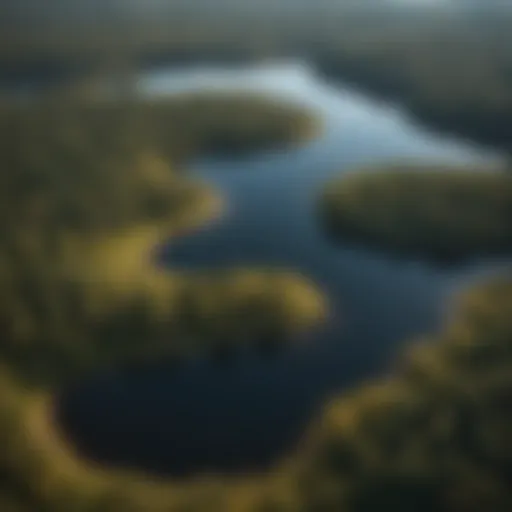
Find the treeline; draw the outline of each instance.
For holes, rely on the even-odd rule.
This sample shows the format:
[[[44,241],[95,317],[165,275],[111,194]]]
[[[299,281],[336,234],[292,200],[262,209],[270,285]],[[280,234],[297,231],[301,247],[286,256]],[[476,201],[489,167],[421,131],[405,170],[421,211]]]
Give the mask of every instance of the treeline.
[[[374,169],[337,178],[327,184],[318,205],[319,216],[325,228],[334,238],[387,249],[400,254],[413,255],[439,262],[451,262],[462,261],[479,256],[507,254],[512,253],[512,176],[505,170],[468,170],[456,167],[409,165],[404,164]]]
[[[174,64],[247,62],[267,57],[295,57],[307,59],[327,77],[352,83],[384,98],[396,100],[403,104],[420,120],[437,129],[458,134],[463,137],[509,151],[511,147],[509,128],[512,118],[512,41],[509,28],[512,16],[506,9],[475,14],[452,10],[353,9],[323,12],[320,8],[314,14],[270,18],[257,22],[242,16],[208,19],[196,17],[182,23],[177,17],[172,24],[144,24],[131,30],[99,26],[92,40],[89,30],[67,28],[50,33],[19,35],[5,31],[0,59],[3,63],[0,82],[11,83],[25,82],[53,74],[57,83],[79,82],[92,73],[115,73],[118,67],[129,65],[134,73],[146,66],[170,66]]]
[[[403,104],[420,120],[438,129],[454,133],[474,141],[510,151],[512,147],[509,128],[512,118],[512,40],[508,27],[512,18],[510,12],[478,19],[462,16],[418,20],[413,18],[390,25],[354,28],[341,36],[339,41],[318,51],[318,66],[329,76],[351,82],[376,94]]]
[[[127,481],[140,491],[125,498],[126,479],[115,472],[104,471],[82,461],[61,435],[53,413],[53,392],[92,371],[162,357],[178,359],[200,351],[225,354],[243,344],[275,346],[320,323],[326,315],[326,299],[313,283],[291,272],[236,268],[226,272],[181,274],[159,268],[150,256],[157,243],[206,222],[221,211],[222,201],[208,186],[188,179],[181,166],[193,156],[213,151],[246,151],[299,143],[319,128],[316,120],[307,111],[250,95],[214,95],[192,94],[155,102],[82,101],[60,98],[14,106],[2,105],[0,111],[0,269],[0,442],[5,448],[0,456],[0,509],[8,511],[50,511],[149,510],[145,495],[150,489],[141,477]],[[173,486],[165,486],[154,505],[159,507],[180,495]]]
[[[322,318],[324,305],[314,286],[299,277],[289,276],[281,287],[271,286],[283,277],[270,272],[256,272],[251,281],[242,275],[229,277],[237,286],[225,285],[233,293],[225,295],[221,275],[211,283],[177,277],[154,269],[150,257],[152,246],[176,231],[188,229],[217,214],[219,201],[207,187],[187,180],[180,166],[193,155],[218,150],[243,151],[301,142],[316,129],[316,121],[307,112],[249,95],[191,95],[153,103],[81,102],[62,101],[13,107],[4,105],[0,112],[0,157],[4,171],[0,177],[0,320],[2,336],[1,356],[23,376],[38,379],[42,383],[59,381],[65,375],[127,356],[186,344],[191,338],[204,344],[214,337],[220,343],[236,337],[229,331],[243,328],[234,309],[246,308],[244,323],[247,332],[260,325],[260,335],[276,336],[289,330],[289,307],[309,325]],[[216,314],[203,313],[198,304],[210,294],[217,294]],[[223,338],[215,314],[229,318]],[[298,299],[287,292],[288,287],[297,287]],[[264,311],[258,302],[274,305]],[[279,304],[288,305],[279,318]],[[196,321],[186,323],[187,315]],[[139,232],[150,234],[136,238]]]
[[[396,363],[394,375],[364,386],[332,401],[313,425],[297,452],[265,477],[249,476],[228,480],[222,477],[200,478],[180,485],[167,480],[149,481],[141,474],[99,468],[76,457],[55,430],[48,412],[48,397],[18,383],[5,371],[1,372],[0,418],[5,449],[0,458],[0,468],[3,474],[0,503],[12,512],[51,511],[160,512],[172,510],[196,512],[261,512],[271,510],[290,512],[345,511],[349,512],[400,511],[480,512],[487,510],[506,512],[512,507],[512,453],[510,444],[512,372],[512,281],[510,275],[502,275],[485,284],[474,286],[460,295],[443,331],[431,338],[417,341]]]
[[[376,382],[332,403],[316,427],[303,454],[298,476],[300,484],[296,487],[301,505],[298,510],[343,510],[348,512],[411,511],[481,512],[485,510],[506,511],[512,508],[512,453],[510,444],[512,381],[512,282],[508,274],[462,294],[445,330],[435,338],[417,343],[396,365],[396,375],[384,382]]]

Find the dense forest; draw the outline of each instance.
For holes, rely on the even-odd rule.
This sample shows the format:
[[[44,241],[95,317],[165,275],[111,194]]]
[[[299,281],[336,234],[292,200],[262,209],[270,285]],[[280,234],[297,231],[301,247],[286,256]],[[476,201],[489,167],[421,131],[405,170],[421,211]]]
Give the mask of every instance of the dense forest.
[[[204,477],[185,483],[149,479],[141,473],[99,467],[76,454],[53,420],[53,391],[78,375],[108,365],[166,354],[175,357],[209,346],[279,340],[297,330],[311,327],[325,316],[325,300],[314,285],[291,273],[236,270],[216,275],[181,275],[150,268],[147,261],[150,247],[162,237],[186,230],[220,212],[213,191],[193,181],[167,157],[171,130],[161,129],[166,109],[175,112],[187,104],[189,121],[194,128],[193,101],[179,98],[168,104],[151,105],[68,105],[21,108],[5,107],[2,113],[2,154],[7,172],[2,174],[2,384],[0,388],[0,433],[2,441],[0,504],[7,511],[226,511],[411,510],[445,510],[453,512],[507,511],[510,507],[510,389],[511,281],[504,277],[465,292],[440,338],[418,343],[397,364],[396,376],[363,388],[335,401],[313,425],[298,452],[266,475],[240,478]],[[501,215],[507,204],[508,176],[493,174],[402,174],[401,179],[409,186],[411,181],[437,196],[456,193],[461,198],[479,196],[482,209],[494,198],[489,215]],[[233,99],[233,110],[223,98],[223,115],[214,122],[224,135],[222,145],[254,147],[250,122],[242,132],[235,119],[242,114],[247,121],[254,98]],[[304,128],[312,129],[309,116],[280,107],[282,115],[266,119],[281,120],[286,141],[296,140],[296,133],[283,128],[291,120],[303,119]],[[200,97],[196,101],[214,106],[217,98]],[[267,142],[258,135],[258,147]]]
[[[22,385],[6,369],[1,373],[0,414],[4,451],[0,460],[3,477],[0,498],[3,509],[15,512],[48,511],[189,511],[236,512],[345,510],[349,512],[410,511],[480,512],[484,510],[508,511],[512,507],[510,433],[512,419],[510,415],[512,307],[512,283],[508,275],[469,290],[460,296],[445,328],[435,339],[419,340],[396,364],[395,376],[365,386],[328,404],[323,415],[314,422],[299,451],[266,475],[239,478],[203,477],[184,483],[162,480],[154,481],[141,474],[98,467],[77,457],[51,422],[51,396]]]
[[[132,76],[141,67],[169,63],[252,60],[277,56],[301,56],[334,80],[350,81],[384,98],[401,102],[418,118],[478,142],[510,151],[512,111],[512,45],[508,14],[495,11],[408,12],[366,11],[353,6],[337,13],[327,1],[323,14],[251,21],[247,16],[230,17],[210,9],[193,25],[189,11],[138,27],[104,16],[93,35],[85,24],[57,23],[59,30],[43,30],[35,10],[26,33],[4,22],[0,36],[1,83],[49,74],[53,85],[44,95],[14,104],[8,92],[0,97],[0,424],[0,510],[7,512],[350,512],[509,512],[512,508],[512,282],[510,273],[469,287],[458,295],[441,331],[412,343],[407,353],[397,356],[392,373],[332,400],[312,422],[299,447],[266,474],[230,477],[203,474],[182,483],[134,471],[105,467],[85,458],[60,430],[55,413],[57,392],[93,372],[165,358],[174,363],[202,352],[227,358],[240,346],[267,348],[297,339],[323,323],[329,314],[328,300],[318,285],[294,271],[253,268],[187,272],[160,268],[153,259],[152,249],[223,215],[223,199],[214,188],[187,175],[187,166],[195,156],[295,147],[323,129],[312,111],[248,94],[189,94],[142,102],[127,94],[113,101],[81,88],[94,74]],[[321,219],[334,237],[445,262],[505,254],[512,250],[512,179],[508,168],[474,172],[470,169],[411,166],[387,166],[327,183],[318,205]],[[93,24],[99,3],[82,3]],[[12,3],[10,15],[23,17],[23,6]],[[56,20],[39,4],[52,25]],[[66,2],[54,1],[58,12]]]
[[[512,253],[512,177],[508,169],[471,170],[466,167],[416,165],[412,163],[373,169],[343,177],[337,178],[327,184],[319,203],[319,212],[326,229],[335,237],[345,241],[349,239],[406,254],[418,254],[425,258],[440,262],[451,262],[468,259],[477,256],[507,254]]]
[[[506,9],[431,10],[359,9],[345,5],[338,10],[324,7],[305,14],[299,9],[292,15],[284,8],[272,16],[261,13],[254,18],[237,11],[229,11],[229,16],[218,16],[220,9],[210,16],[178,12],[158,20],[140,20],[139,25],[126,22],[113,25],[106,22],[97,26],[93,40],[88,29],[74,24],[60,24],[56,29],[23,31],[6,28],[0,48],[0,83],[53,76],[57,83],[80,82],[84,77],[114,69],[130,69],[134,72],[141,67],[211,61],[221,63],[252,61],[270,57],[298,57],[310,61],[319,71],[332,79],[352,82],[381,96],[404,104],[417,118],[438,128],[456,133],[475,141],[509,150],[511,142],[508,128],[512,117],[512,41],[509,28],[512,12]]]
[[[61,23],[51,29],[40,23],[36,29],[18,30],[8,25],[0,36],[0,83],[48,77],[64,83],[81,81],[84,77],[117,69],[130,69],[134,72],[142,67],[212,61],[219,63],[254,61],[270,57],[296,57],[308,60],[321,72],[332,79],[352,82],[384,98],[396,100],[406,106],[413,115],[437,128],[456,133],[475,141],[509,150],[511,142],[508,128],[512,117],[512,41],[509,28],[512,18],[510,9],[472,8],[454,4],[451,9],[392,9],[388,3],[368,9],[345,2],[336,9],[328,2],[311,11],[296,5],[294,10],[284,6],[271,15],[260,8],[255,16],[242,10],[230,10],[219,4],[216,10],[193,8],[182,10],[176,5],[158,19],[133,18],[129,21],[121,16],[106,18],[96,25],[93,39],[89,27],[74,23]]]
[[[414,116],[438,129],[449,131],[475,141],[504,149],[509,152],[511,145],[509,126],[512,118],[512,40],[508,29],[511,13],[505,13],[502,17],[496,16],[473,18],[452,18],[433,20],[429,23],[412,21],[401,25],[386,25],[369,29],[360,28],[342,36],[336,46],[328,47],[319,53],[320,66],[331,76],[351,81],[385,98],[389,98],[404,104]]]
[[[203,184],[189,181],[177,165],[193,154],[215,150],[260,148],[300,141],[318,124],[306,112],[258,98],[190,95],[155,104],[79,103],[64,102],[14,107],[4,106],[0,114],[1,156],[5,172],[1,174],[2,211],[1,290],[2,356],[23,375],[46,382],[61,378],[59,371],[72,375],[78,369],[113,358],[161,349],[196,339],[226,344],[249,337],[252,341],[278,339],[283,332],[313,323],[323,315],[323,300],[313,285],[290,274],[235,269],[227,275],[174,276],[152,268],[151,249],[160,239],[191,228],[221,213],[221,199]]]
[[[334,402],[327,407],[324,417],[313,430],[298,473],[301,510],[394,511],[421,511],[480,512],[488,510],[505,511],[512,507],[512,456],[510,443],[511,417],[511,395],[512,283],[509,276],[502,276],[487,284],[468,290],[460,296],[445,329],[437,338],[421,340],[396,363],[396,375],[386,381],[378,381]]]

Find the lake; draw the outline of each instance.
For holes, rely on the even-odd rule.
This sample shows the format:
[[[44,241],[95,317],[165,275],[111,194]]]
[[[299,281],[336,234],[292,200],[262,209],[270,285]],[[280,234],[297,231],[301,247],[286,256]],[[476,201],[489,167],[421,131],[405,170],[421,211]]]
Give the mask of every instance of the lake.
[[[244,69],[203,68],[153,72],[140,79],[139,88],[142,95],[155,95],[195,89],[254,90],[311,106],[324,118],[325,132],[302,148],[281,152],[267,152],[245,157],[204,159],[192,163],[191,172],[214,185],[224,196],[228,208],[224,217],[190,235],[163,246],[155,262],[184,269],[240,266],[281,267],[294,269],[313,279],[326,293],[332,306],[328,324],[309,335],[305,343],[290,346],[268,356],[247,349],[224,363],[200,358],[172,369],[162,362],[144,370],[104,374],[65,394],[60,414],[65,428],[82,452],[100,461],[177,476],[206,472],[238,472],[262,470],[294,449],[308,425],[330,397],[393,368],[393,359],[403,346],[426,333],[436,332],[446,317],[446,303],[453,292],[507,262],[496,261],[462,266],[440,267],[418,260],[397,259],[387,254],[329,240],[315,217],[315,202],[319,191],[329,177],[361,166],[405,159],[447,163],[476,162],[498,157],[483,149],[430,132],[415,124],[401,108],[375,101],[348,88],[325,84],[308,66],[294,61]]]

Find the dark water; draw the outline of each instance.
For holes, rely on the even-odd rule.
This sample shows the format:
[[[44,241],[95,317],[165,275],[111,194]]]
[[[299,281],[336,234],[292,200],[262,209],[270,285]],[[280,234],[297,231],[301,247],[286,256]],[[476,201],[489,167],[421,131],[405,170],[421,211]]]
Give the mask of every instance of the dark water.
[[[313,105],[325,117],[326,133],[304,148],[285,153],[262,154],[242,159],[197,161],[193,172],[216,186],[224,195],[229,209],[224,218],[190,236],[167,244],[160,258],[172,267],[193,268],[251,265],[292,268],[315,280],[327,292],[333,313],[330,323],[310,337],[308,344],[283,350],[270,358],[246,351],[225,364],[198,359],[174,370],[162,364],[141,372],[103,376],[69,394],[65,399],[62,413],[67,430],[85,452],[101,460],[177,475],[206,471],[238,471],[263,468],[294,447],[310,421],[329,397],[372,376],[387,372],[398,349],[421,334],[437,330],[443,320],[444,301],[454,290],[492,269],[493,265],[442,269],[420,261],[398,260],[384,254],[333,243],[323,234],[314,215],[315,197],[327,178],[361,165],[406,159],[452,162],[476,161],[490,157],[480,150],[427,133],[409,122],[400,110],[376,103],[349,90],[324,86],[299,64],[245,72],[191,72],[187,75],[155,75],[141,83],[142,90],[154,93],[191,87],[247,87],[262,89]]]

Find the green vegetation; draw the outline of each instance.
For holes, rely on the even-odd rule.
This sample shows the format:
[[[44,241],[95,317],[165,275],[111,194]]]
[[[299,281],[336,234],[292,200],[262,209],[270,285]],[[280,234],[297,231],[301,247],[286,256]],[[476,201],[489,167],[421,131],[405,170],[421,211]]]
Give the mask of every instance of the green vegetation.
[[[324,299],[309,281],[289,273],[237,269],[219,273],[170,273],[153,266],[149,249],[165,235],[173,236],[221,212],[221,205],[212,190],[186,179],[168,160],[158,134],[146,116],[143,134],[154,133],[152,145],[142,143],[129,109],[116,111],[120,121],[103,127],[99,105],[78,110],[5,111],[2,120],[1,155],[9,172],[2,173],[1,317],[0,440],[4,448],[0,457],[0,509],[10,512],[151,512],[178,511],[217,512],[308,511],[443,510],[453,512],[508,511],[512,505],[509,483],[512,472],[509,432],[512,427],[510,412],[512,349],[512,280],[505,277],[465,293],[440,339],[417,344],[398,364],[396,376],[336,400],[313,427],[302,448],[269,475],[232,478],[199,476],[189,482],[158,481],[138,472],[100,467],[76,454],[53,419],[53,391],[71,377],[128,359],[226,346],[263,339],[277,339],[316,324],[325,314]],[[475,190],[493,195],[494,209],[506,208],[509,178],[499,174],[460,174],[397,173],[409,190],[421,189],[429,197],[443,197],[442,188],[455,181],[460,200],[486,211],[487,201],[474,199]],[[381,185],[397,183],[385,174],[369,194],[376,202]]]
[[[60,96],[45,105],[0,109],[0,269],[0,510],[8,512],[287,512],[365,512],[384,511],[507,512],[512,510],[512,414],[512,280],[509,275],[463,293],[448,326],[437,338],[418,343],[397,363],[396,375],[336,399],[315,423],[300,450],[270,474],[236,479],[203,476],[186,483],[158,480],[139,473],[99,467],[75,453],[53,418],[53,392],[71,379],[102,367],[168,354],[178,356],[200,350],[225,350],[241,343],[274,343],[317,324],[326,314],[325,299],[310,281],[294,274],[267,270],[234,269],[227,272],[177,273],[156,268],[150,258],[151,248],[222,213],[222,203],[211,188],[185,178],[181,165],[199,153],[252,150],[298,143],[315,132],[316,124],[306,112],[246,95],[224,97],[193,94],[151,103],[125,101],[79,104]],[[16,72],[22,60],[29,65],[56,63],[57,72],[78,66],[85,74],[111,61],[121,73],[124,61],[178,60],[202,59],[208,46],[208,59],[241,59],[267,53],[307,53],[326,73],[350,80],[382,95],[402,99],[419,117],[447,129],[510,149],[509,127],[512,119],[511,45],[507,21],[486,26],[465,20],[420,17],[396,22],[380,15],[372,21],[359,16],[323,20],[321,34],[312,18],[284,28],[279,18],[265,34],[250,21],[228,32],[233,20],[171,30],[166,20],[158,30],[147,26],[136,42],[131,29],[114,38],[107,23],[99,33],[88,28],[76,36],[75,27],[31,39],[2,31],[1,59]],[[511,250],[512,182],[505,174],[421,169],[430,173],[395,168],[336,181],[324,194],[321,212],[336,234],[443,259]]]
[[[312,433],[297,474],[301,506],[298,510],[363,512],[379,510],[392,511],[424,511],[443,510],[454,512],[506,511],[512,509],[512,457],[510,433],[512,429],[511,402],[512,394],[512,281],[509,276],[502,276],[490,283],[470,290],[462,295],[447,327],[436,339],[417,343],[397,366],[396,376],[386,381],[377,382],[332,403]]]
[[[247,501],[253,504],[260,491],[262,484],[258,479],[243,481],[232,481],[229,494],[222,489],[220,480],[204,477],[194,482],[155,481],[145,475],[134,472],[102,468],[77,456],[52,421],[52,400],[49,394],[20,384],[4,367],[0,375],[0,433],[3,449],[0,458],[0,506],[2,511],[11,512],[140,512],[154,512],[195,510],[200,511],[244,510],[238,506]]]
[[[232,478],[202,476],[188,482],[154,481],[141,474],[98,467],[77,457],[51,421],[51,395],[18,383],[6,369],[1,373],[0,400],[0,428],[4,450],[0,459],[0,470],[3,476],[0,498],[3,509],[15,512],[50,511],[160,512],[173,510],[195,512],[259,512],[273,510],[287,512],[345,511],[349,512],[445,510],[451,512],[509,511],[512,504],[512,492],[509,485],[512,472],[512,454],[510,445],[512,372],[512,280],[510,276],[501,276],[486,284],[477,286],[460,295],[445,330],[435,339],[418,340],[398,362],[394,376],[366,386],[328,404],[324,413],[314,424],[298,452],[268,475]]]
[[[382,246],[397,252],[416,253],[434,260],[447,261],[463,259],[478,255],[507,253],[512,251],[512,177],[509,173],[496,171],[482,172],[439,166],[397,165],[349,175],[338,178],[327,184],[320,202],[320,213],[326,228],[338,238],[358,240],[371,245]]]
[[[6,171],[1,175],[2,213],[0,264],[1,295],[0,320],[4,337],[0,354],[19,374],[48,383],[93,367],[146,353],[192,348],[209,340],[233,344],[236,337],[290,335],[296,326],[290,319],[296,311],[298,324],[308,327],[323,318],[324,302],[316,288],[298,276],[281,276],[264,270],[214,277],[186,277],[156,269],[150,258],[151,249],[164,238],[191,228],[221,211],[220,200],[202,184],[187,180],[174,163],[199,152],[221,148],[262,148],[295,140],[314,124],[307,113],[255,97],[194,95],[181,96],[159,103],[50,103],[25,107],[4,107],[0,113],[0,155]],[[211,301],[215,307],[213,316],[207,303]]]
[[[300,144],[317,135],[321,128],[319,119],[309,110],[255,93],[235,92],[185,92],[159,99],[148,99],[143,102],[134,97],[113,101],[101,98],[75,98],[72,93],[66,95],[61,91],[58,96],[46,95],[45,104],[32,108],[15,108],[0,104],[4,130],[10,122],[15,130],[20,144],[36,144],[30,137],[40,137],[32,152],[32,158],[42,157],[52,158],[51,150],[58,139],[60,144],[67,144],[67,150],[89,160],[99,157],[96,152],[101,149],[103,157],[132,159],[133,155],[152,153],[176,164],[199,154],[223,152],[236,153],[286,147]],[[53,125],[47,134],[41,134],[42,126],[51,120]],[[47,143],[51,146],[45,150],[42,146]],[[36,156],[35,150],[42,152]]]
[[[87,25],[24,27],[6,25],[0,35],[0,59],[4,78],[8,83],[11,75],[43,77],[47,74],[64,83],[103,72],[126,75],[143,66],[200,63],[248,62],[267,57],[290,55],[309,60],[327,76],[351,82],[385,98],[399,99],[421,120],[441,129],[510,151],[511,147],[509,129],[512,119],[512,40],[509,28],[512,21],[510,10],[480,12],[477,16],[460,11],[454,14],[447,10],[400,13],[400,9],[376,6],[372,9],[343,8],[341,3],[337,9],[290,13],[266,15],[264,7],[258,15],[259,23],[241,12],[206,14],[195,8],[183,13],[171,11],[161,19],[124,21],[111,19],[105,23],[97,23],[94,31]]]
[[[222,96],[193,94],[150,103],[63,100],[0,108],[0,159],[5,170],[0,177],[0,360],[0,441],[4,449],[0,458],[0,509],[6,511],[47,511],[152,510],[162,510],[181,496],[172,484],[154,491],[146,479],[95,468],[75,455],[53,423],[52,396],[57,388],[98,369],[157,356],[182,357],[201,350],[229,349],[243,343],[280,343],[324,320],[327,302],[315,285],[297,274],[260,269],[238,269],[222,272],[179,273],[159,268],[151,257],[152,249],[164,239],[178,235],[222,213],[222,200],[208,186],[189,180],[177,165],[197,154],[215,150],[246,150],[300,142],[316,123],[307,112],[252,96]],[[134,494],[125,495],[126,486],[133,487]]]

